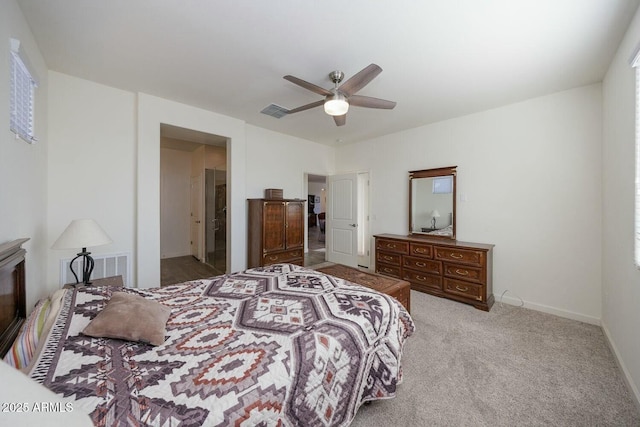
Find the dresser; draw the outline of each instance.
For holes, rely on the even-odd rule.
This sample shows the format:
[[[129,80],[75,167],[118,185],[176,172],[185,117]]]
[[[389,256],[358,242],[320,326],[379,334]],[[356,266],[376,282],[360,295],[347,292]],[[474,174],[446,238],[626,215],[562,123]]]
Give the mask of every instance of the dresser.
[[[304,265],[304,222],[306,218],[305,201],[297,199],[248,199],[248,268],[280,263],[290,263]]]
[[[453,240],[386,234],[375,235],[375,256],[377,273],[405,280],[411,283],[411,289],[470,304],[479,309],[489,311],[494,302],[492,287],[492,259],[493,245],[464,242]]]

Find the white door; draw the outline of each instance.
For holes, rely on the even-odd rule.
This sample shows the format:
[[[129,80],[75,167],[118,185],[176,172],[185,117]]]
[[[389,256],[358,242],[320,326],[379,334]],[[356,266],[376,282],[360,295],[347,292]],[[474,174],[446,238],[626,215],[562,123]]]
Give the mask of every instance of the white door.
[[[201,237],[203,235],[202,220],[202,175],[200,175],[191,177],[191,193],[190,199],[191,208],[190,229],[191,255],[201,261],[203,260],[203,243]]]
[[[354,267],[358,265],[358,231],[357,214],[358,198],[357,173],[329,176],[327,182],[327,195],[326,230],[326,249],[328,261]]]

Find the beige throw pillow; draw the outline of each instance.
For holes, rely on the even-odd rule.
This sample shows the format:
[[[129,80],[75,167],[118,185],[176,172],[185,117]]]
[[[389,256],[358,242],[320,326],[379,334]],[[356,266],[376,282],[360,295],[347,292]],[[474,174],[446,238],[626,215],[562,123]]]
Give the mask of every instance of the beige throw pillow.
[[[140,296],[123,292],[114,292],[111,298],[104,308],[87,326],[83,331],[85,335],[96,337],[111,338],[148,343],[155,346],[160,345],[165,341],[166,329],[166,324],[171,312],[170,308],[155,301],[146,299]]]

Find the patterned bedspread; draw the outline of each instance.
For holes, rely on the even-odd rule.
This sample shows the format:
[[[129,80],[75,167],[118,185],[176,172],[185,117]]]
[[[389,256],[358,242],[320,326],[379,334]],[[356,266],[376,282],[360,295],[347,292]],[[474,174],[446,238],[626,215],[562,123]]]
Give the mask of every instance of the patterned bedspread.
[[[348,426],[361,404],[367,401],[394,397],[401,375],[400,362],[404,341],[415,330],[410,316],[395,299],[337,278],[290,264],[280,264],[228,275],[161,288],[141,290],[110,288],[86,288],[68,291],[64,296],[61,310],[47,337],[46,345],[30,375],[56,393],[75,401],[74,408],[88,412],[96,425],[239,426]],[[112,293],[120,291],[136,293],[171,307],[172,313],[167,325],[167,340],[159,347],[119,340],[86,337],[79,333],[101,309]]]

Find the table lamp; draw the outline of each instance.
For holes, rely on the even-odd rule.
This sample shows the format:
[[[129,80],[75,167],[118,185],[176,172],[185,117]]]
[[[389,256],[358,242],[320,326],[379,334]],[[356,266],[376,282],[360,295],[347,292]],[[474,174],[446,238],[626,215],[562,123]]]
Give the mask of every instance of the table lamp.
[[[438,210],[433,209],[435,210],[431,211],[430,216],[432,217],[432,221],[431,228],[436,229],[436,218],[439,218],[440,216]]]
[[[76,283],[80,283],[78,276],[73,268],[73,264],[78,257],[83,257],[83,267],[82,282],[86,285],[91,284],[90,279],[94,266],[94,261],[90,254],[86,248],[92,246],[97,246],[112,243],[112,240],[96,222],[92,219],[76,219],[71,222],[55,242],[51,249],[61,249],[82,248],[82,251],[71,261],[70,266],[71,271],[76,279]]]

